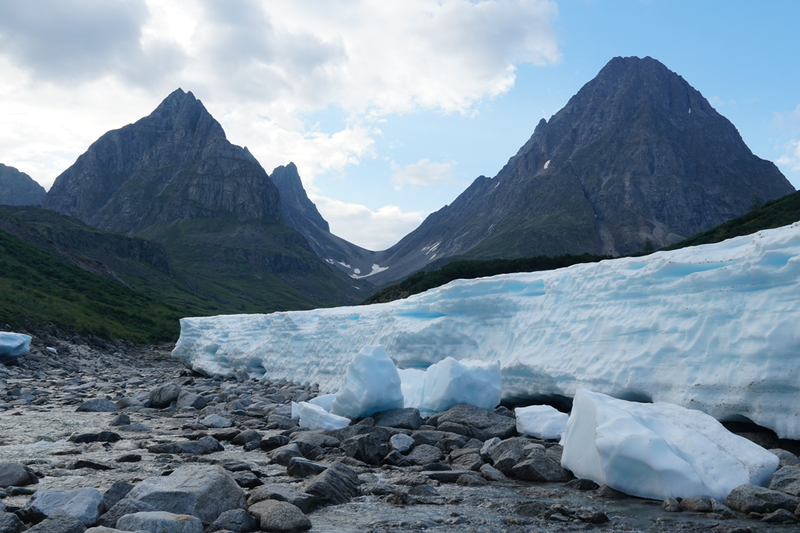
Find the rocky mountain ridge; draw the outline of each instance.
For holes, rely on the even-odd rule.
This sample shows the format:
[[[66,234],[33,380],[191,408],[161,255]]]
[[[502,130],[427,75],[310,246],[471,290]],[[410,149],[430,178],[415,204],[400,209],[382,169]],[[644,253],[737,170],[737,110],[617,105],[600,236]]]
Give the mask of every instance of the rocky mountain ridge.
[[[45,189],[35,181],[27,174],[13,167],[0,164],[0,205],[10,205],[14,206],[19,205],[41,205],[46,193]]]
[[[584,253],[620,255],[640,251],[650,242],[655,248],[671,244],[745,213],[755,203],[780,197],[795,191],[775,165],[752,154],[730,122],[714,110],[705,98],[682,78],[652,58],[614,58],[559,111],[549,121],[541,120],[530,138],[494,178],[478,177],[453,203],[430,215],[422,225],[389,249],[374,255],[375,262],[389,268],[371,278],[378,285],[401,278],[421,268],[454,259],[483,259]]]

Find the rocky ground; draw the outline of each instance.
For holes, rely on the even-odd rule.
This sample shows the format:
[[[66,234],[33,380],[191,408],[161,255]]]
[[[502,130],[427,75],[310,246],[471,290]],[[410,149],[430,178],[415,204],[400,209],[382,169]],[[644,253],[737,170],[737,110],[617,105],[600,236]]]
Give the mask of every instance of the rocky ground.
[[[131,530],[169,531],[264,530],[359,531],[576,531],[786,532],[798,530],[800,467],[793,453],[776,450],[783,460],[774,491],[746,486],[724,504],[705,499],[655,501],[634,498],[574,477],[559,466],[560,446],[517,435],[512,412],[502,407],[490,412],[462,405],[424,420],[414,410],[398,410],[359,421],[347,428],[329,432],[300,430],[291,418],[291,402],[307,400],[319,394],[315,388],[292,384],[214,379],[193,375],[170,357],[171,346],[88,345],[75,338],[70,342],[48,337],[34,340],[30,354],[20,357],[17,365],[0,367],[0,533],[81,531],[96,525]],[[188,485],[198,492],[192,508],[183,506]],[[196,517],[162,516],[164,510]]]

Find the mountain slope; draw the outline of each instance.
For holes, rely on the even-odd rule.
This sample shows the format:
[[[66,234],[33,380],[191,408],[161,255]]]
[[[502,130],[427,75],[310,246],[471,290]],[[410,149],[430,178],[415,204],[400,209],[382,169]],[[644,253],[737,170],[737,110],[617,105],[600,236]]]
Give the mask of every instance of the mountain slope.
[[[12,167],[0,164],[0,205],[41,205],[46,193],[45,189],[35,181],[28,175]]]
[[[753,202],[775,199],[795,191],[774,164],[752,155],[733,125],[713,109],[706,99],[683,79],[652,58],[614,58],[554,116],[539,123],[530,139],[494,178],[479,177],[453,203],[430,215],[421,226],[388,250],[378,255],[375,261],[389,268],[373,278],[379,284],[399,279],[434,261],[450,258],[484,259],[585,253],[618,255],[640,251],[648,240],[658,247],[674,243],[746,212]]]
[[[153,113],[135,123],[102,135],[74,164],[57,178],[42,206],[66,214],[103,230],[131,234],[160,242],[169,254],[173,274],[184,280],[201,299],[218,302],[223,308],[254,312],[348,304],[362,300],[369,286],[351,279],[316,256],[304,237],[283,222],[279,192],[263,169],[247,149],[230,144],[220,125],[192,94],[178,89],[166,98]]]

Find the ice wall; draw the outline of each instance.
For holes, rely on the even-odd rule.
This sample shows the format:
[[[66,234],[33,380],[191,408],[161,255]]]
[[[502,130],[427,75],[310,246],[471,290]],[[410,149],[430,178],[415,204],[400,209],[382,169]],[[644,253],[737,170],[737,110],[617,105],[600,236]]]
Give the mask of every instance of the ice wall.
[[[459,359],[477,359],[501,363],[504,398],[521,398],[547,394],[572,397],[580,387],[626,399],[645,398],[700,409],[722,421],[744,417],[776,431],[782,437],[800,439],[800,225],[796,224],[716,244],[576,266],[549,272],[504,275],[474,280],[461,280],[400,301],[376,305],[269,314],[182,319],[181,336],[173,354],[194,369],[218,375],[246,369],[252,376],[318,383],[323,391],[334,391],[341,385],[347,363],[366,345],[382,345],[400,368],[424,368],[449,356]]]

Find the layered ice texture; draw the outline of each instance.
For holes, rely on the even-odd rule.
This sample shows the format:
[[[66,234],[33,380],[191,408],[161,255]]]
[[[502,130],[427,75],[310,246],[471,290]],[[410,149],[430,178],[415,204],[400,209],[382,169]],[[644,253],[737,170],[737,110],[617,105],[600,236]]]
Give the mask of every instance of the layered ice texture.
[[[576,395],[563,439],[562,465],[580,478],[592,480],[633,496],[656,499],[702,496],[724,501],[732,490],[742,484],[766,485],[779,464],[778,457],[753,442],[729,432],[718,422],[705,413],[666,403],[644,404],[620,400],[595,392],[579,390]]]
[[[25,354],[29,351],[32,338],[28,335],[10,332],[0,332],[0,364],[5,364],[13,362],[21,355]]]
[[[498,362],[492,363],[468,360],[458,361],[450,356],[428,367],[426,371],[411,369],[400,370],[404,406],[416,408],[423,413],[432,413],[446,410],[459,403],[466,403],[489,410],[493,409],[500,403],[502,390],[500,366]]]
[[[349,361],[365,345],[382,345],[400,369],[424,369],[449,357],[500,363],[504,399],[532,399],[549,396],[573,397],[581,387],[621,398],[668,402],[706,412],[719,420],[750,420],[772,429],[781,437],[800,439],[800,225],[796,224],[722,242],[635,258],[623,258],[544,272],[503,275],[488,278],[457,281],[409,298],[385,304],[256,315],[186,318],[181,321],[181,338],[172,354],[197,371],[225,375],[244,370],[251,376],[319,384],[322,391],[334,392],[341,387]]]

